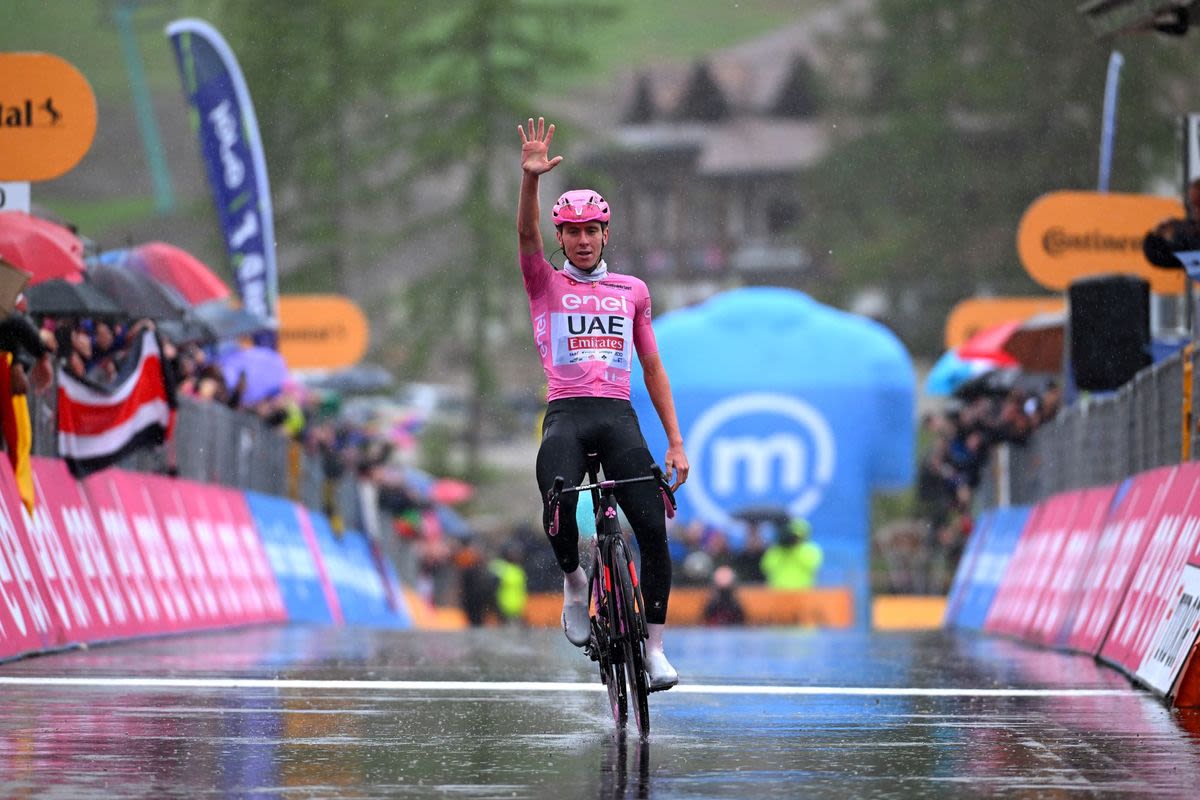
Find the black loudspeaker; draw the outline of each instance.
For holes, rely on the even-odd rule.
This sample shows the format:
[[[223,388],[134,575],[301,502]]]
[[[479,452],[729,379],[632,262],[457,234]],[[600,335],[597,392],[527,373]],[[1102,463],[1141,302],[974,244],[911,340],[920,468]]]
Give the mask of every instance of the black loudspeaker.
[[[1149,284],[1142,278],[1124,275],[1104,275],[1073,282],[1068,289],[1070,315],[1069,326],[1069,352],[1074,382],[1079,391],[1107,391],[1116,389],[1128,382],[1139,370],[1151,363]]]

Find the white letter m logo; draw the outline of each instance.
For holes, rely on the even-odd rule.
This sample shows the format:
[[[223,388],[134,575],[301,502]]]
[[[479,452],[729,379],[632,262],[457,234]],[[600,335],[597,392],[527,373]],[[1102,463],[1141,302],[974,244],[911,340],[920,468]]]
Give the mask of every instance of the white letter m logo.
[[[793,434],[780,432],[763,437],[744,436],[717,439],[712,446],[712,489],[716,495],[728,496],[743,488],[752,494],[764,494],[775,488],[787,491],[799,490],[805,483],[807,461],[804,443]],[[744,482],[739,481],[739,467],[744,466]],[[771,468],[778,463],[778,473]]]

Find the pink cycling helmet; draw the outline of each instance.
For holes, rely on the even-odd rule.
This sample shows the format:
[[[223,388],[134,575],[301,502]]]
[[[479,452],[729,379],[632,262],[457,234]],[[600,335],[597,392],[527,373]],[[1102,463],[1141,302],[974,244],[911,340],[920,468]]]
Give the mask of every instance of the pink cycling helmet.
[[[596,221],[607,224],[611,218],[608,204],[600,194],[591,189],[577,189],[564,192],[554,204],[552,216],[555,227],[567,223],[581,223]]]

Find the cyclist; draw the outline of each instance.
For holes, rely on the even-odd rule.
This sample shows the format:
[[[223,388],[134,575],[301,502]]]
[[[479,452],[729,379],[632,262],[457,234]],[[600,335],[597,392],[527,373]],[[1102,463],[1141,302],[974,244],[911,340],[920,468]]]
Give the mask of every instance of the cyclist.
[[[635,347],[644,372],[646,386],[668,439],[663,472],[675,489],[685,481],[689,470],[667,375],[660,359],[651,326],[651,301],[645,283],[636,277],[610,272],[602,257],[609,235],[610,207],[598,193],[587,189],[570,190],[557,199],[552,212],[557,241],[567,261],[559,272],[546,260],[539,225],[538,179],[564,159],[547,156],[555,128],[529,118],[526,128],[518,125],[522,143],[522,176],[517,215],[520,266],[529,301],[535,341],[550,388],[535,471],[544,503],[557,475],[577,485],[585,474],[587,453],[596,452],[609,480],[648,476],[654,463],[629,400],[632,351]],[[648,630],[645,661],[651,690],[670,688],[679,678],[663,652],[663,635],[671,577],[664,513],[658,487],[652,482],[638,482],[619,488],[615,498],[635,531],[642,559],[642,586]],[[543,522],[564,577],[563,625],[568,639],[578,647],[590,641],[587,577],[579,565],[576,493],[561,497],[558,534],[550,536],[550,507],[544,506]]]

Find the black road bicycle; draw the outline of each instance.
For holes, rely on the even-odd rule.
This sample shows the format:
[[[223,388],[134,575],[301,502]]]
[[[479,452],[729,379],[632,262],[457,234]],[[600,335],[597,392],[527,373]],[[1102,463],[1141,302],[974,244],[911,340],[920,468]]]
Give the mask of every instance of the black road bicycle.
[[[660,468],[654,464],[651,475],[621,480],[599,480],[599,459],[593,454],[588,454],[588,483],[574,487],[564,487],[564,478],[557,477],[550,492],[551,535],[557,535],[559,524],[559,501],[563,494],[590,491],[596,513],[596,537],[593,541],[593,557],[588,569],[591,639],[585,647],[587,655],[598,663],[602,682],[605,686],[618,734],[625,730],[630,704],[641,737],[648,738],[650,726],[648,710],[648,678],[644,665],[644,647],[647,631],[642,595],[636,569],[618,519],[615,488],[630,483],[654,481],[658,484],[668,518],[675,516],[676,500]]]

